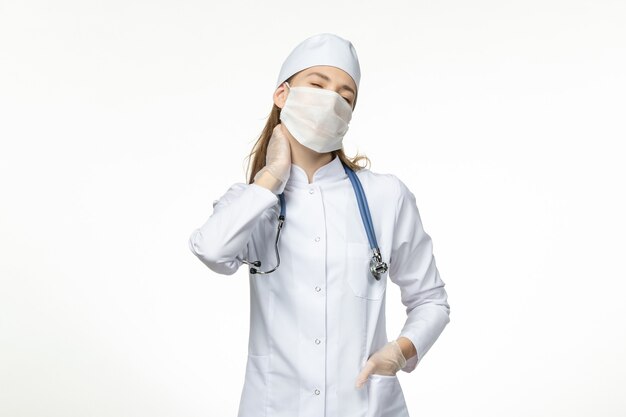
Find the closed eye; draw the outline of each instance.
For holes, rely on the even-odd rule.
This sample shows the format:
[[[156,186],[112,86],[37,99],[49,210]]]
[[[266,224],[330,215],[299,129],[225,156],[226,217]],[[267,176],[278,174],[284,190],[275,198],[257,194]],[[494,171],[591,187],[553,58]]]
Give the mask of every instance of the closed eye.
[[[342,96],[347,103],[352,106],[352,104],[350,100],[349,99]],[[315,83],[311,83],[311,85],[319,87],[323,87],[320,85]]]

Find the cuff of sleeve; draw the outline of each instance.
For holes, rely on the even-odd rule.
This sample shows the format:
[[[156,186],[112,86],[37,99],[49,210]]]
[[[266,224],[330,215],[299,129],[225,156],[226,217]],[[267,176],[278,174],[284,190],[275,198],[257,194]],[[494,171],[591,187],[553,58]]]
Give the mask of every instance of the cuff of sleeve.
[[[250,183],[249,187],[253,193],[267,203],[268,207],[270,207],[279,200],[278,195],[273,192],[267,188],[259,185],[255,183]]]

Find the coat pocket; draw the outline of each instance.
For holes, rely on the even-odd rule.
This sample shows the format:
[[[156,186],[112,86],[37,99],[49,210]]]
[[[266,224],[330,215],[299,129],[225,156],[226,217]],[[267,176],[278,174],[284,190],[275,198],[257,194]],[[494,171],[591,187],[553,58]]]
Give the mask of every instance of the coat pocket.
[[[346,275],[348,283],[355,295],[359,297],[374,300],[381,299],[385,290],[388,272],[380,276],[380,280],[376,280],[370,271],[370,263],[372,256],[372,251],[368,243],[352,242],[348,242],[346,249]]]
[[[398,379],[396,375],[390,376],[385,375],[371,374],[367,382],[368,396],[368,407],[366,417],[409,417],[408,411],[403,393]]]
[[[267,395],[268,391],[267,382],[267,375],[269,360],[269,355],[258,356],[249,354],[247,360],[244,385],[241,394],[238,415],[238,417],[265,417],[266,413]]]

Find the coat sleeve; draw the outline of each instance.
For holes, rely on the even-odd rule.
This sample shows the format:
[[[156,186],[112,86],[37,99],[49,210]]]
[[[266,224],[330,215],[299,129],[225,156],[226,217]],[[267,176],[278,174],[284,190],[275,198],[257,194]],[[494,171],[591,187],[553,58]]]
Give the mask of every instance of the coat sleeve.
[[[188,240],[189,248],[208,268],[217,273],[225,275],[233,275],[243,263],[241,257],[247,258],[248,252],[248,245],[252,232],[263,217],[263,212],[278,202],[278,196],[268,189],[257,184],[235,183],[217,200],[213,201],[213,212],[203,225],[192,232]]]
[[[437,339],[449,322],[450,307],[447,301],[447,294],[444,288],[445,284],[440,277],[433,253],[433,244],[431,238],[424,230],[414,195],[401,180],[395,177],[399,188],[399,200],[396,210],[395,227],[390,259],[389,272],[389,279],[400,287],[402,303],[406,306],[407,319],[398,337],[406,337],[412,341],[418,354],[409,359],[402,370],[408,373],[412,372]]]

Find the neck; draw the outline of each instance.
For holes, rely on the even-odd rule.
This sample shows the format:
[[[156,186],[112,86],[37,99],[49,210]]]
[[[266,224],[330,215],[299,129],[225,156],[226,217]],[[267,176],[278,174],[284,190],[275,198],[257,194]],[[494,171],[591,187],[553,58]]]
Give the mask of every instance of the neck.
[[[298,166],[306,172],[309,184],[313,181],[313,176],[317,169],[329,163],[334,157],[332,152],[320,153],[314,151],[302,145],[290,134],[288,134],[291,151],[291,160],[293,164]]]

